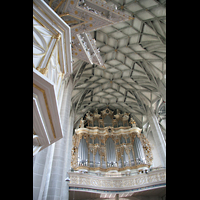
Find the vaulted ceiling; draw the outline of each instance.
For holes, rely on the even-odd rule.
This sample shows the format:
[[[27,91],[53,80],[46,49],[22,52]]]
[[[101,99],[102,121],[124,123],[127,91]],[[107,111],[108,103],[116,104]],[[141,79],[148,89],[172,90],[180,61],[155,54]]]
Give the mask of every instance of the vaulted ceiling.
[[[102,109],[108,105],[111,109],[118,109],[124,112],[129,112],[140,127],[147,124],[146,129],[148,126],[146,116],[146,110],[145,106],[153,107],[155,111],[165,118],[165,105],[166,97],[165,90],[166,68],[166,5],[165,1],[149,0],[140,0],[135,1],[129,0],[112,0],[112,3],[116,4],[119,9],[134,17],[134,19],[107,27],[90,33],[96,40],[97,47],[100,49],[101,55],[105,63],[106,69],[96,65],[89,64],[74,58],[74,88],[72,96],[72,100],[76,109],[76,113],[75,124],[89,110],[96,108]]]
[[[107,0],[107,4],[113,4],[117,5],[117,9],[134,18],[128,21],[119,23],[91,32],[92,37],[96,40],[96,44],[99,49],[104,62],[105,68],[92,64],[87,63],[74,57],[73,69],[74,85],[72,96],[72,102],[75,108],[76,112],[74,124],[77,128],[80,119],[89,111],[97,108],[100,110],[108,106],[109,108],[114,110],[118,109],[122,112],[129,112],[139,127],[148,130],[149,126],[146,115],[146,106],[152,107],[159,118],[160,126],[165,132],[165,123],[163,123],[166,113],[165,109],[166,103],[166,47],[166,0]],[[56,12],[61,13],[62,6],[65,7],[64,1],[59,1],[47,1]]]

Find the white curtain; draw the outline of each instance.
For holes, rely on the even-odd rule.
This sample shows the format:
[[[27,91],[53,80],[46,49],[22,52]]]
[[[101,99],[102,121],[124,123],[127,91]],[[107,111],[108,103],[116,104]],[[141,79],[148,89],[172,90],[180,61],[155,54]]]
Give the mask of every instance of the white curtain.
[[[107,160],[108,163],[115,162],[116,162],[115,148],[115,144],[113,140],[111,140],[113,139],[109,137],[106,142],[106,146]]]
[[[78,151],[78,160],[80,164],[86,165],[86,163],[88,159],[88,149],[86,141],[84,138],[82,138],[79,144]]]
[[[135,141],[134,139],[134,144],[133,144],[135,156],[137,164],[140,164],[145,163],[145,157],[142,145],[140,140],[136,135]]]

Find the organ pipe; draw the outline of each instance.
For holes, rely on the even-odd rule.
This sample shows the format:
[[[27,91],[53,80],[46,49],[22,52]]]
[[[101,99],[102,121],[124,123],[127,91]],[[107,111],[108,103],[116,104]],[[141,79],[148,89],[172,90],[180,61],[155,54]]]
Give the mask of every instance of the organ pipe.
[[[104,171],[111,169],[115,169],[119,171],[125,169],[131,169],[138,168],[143,165],[150,167],[153,159],[151,151],[151,147],[147,139],[141,132],[140,128],[136,127],[135,123],[131,123],[135,126],[127,126],[115,127],[111,126],[105,127],[83,127],[76,129],[73,138],[72,158],[71,165],[73,169],[80,169],[82,168],[91,170],[96,169]],[[114,115],[113,111],[108,110],[102,111],[101,119],[105,119],[105,115],[111,117],[111,123]],[[118,114],[115,115],[116,119],[120,116],[120,112],[118,110]]]

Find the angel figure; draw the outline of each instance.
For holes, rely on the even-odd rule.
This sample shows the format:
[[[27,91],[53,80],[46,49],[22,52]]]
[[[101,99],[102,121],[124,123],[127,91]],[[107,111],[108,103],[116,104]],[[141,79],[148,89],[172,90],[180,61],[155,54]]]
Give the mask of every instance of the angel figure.
[[[134,119],[133,120],[132,116],[129,123],[133,126],[131,127],[136,127],[136,123]]]
[[[82,119],[84,118],[81,118],[79,126],[79,128],[84,128],[84,123],[86,121]]]

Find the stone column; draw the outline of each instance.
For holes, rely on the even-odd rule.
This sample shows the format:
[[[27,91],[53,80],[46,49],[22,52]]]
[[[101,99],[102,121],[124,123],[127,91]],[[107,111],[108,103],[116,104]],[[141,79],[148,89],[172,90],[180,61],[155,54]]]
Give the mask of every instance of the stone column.
[[[63,134],[63,138],[56,142],[54,152],[52,166],[51,173],[48,190],[47,195],[45,199],[58,199],[60,200],[61,195],[61,191],[62,185],[65,180],[66,177],[63,177],[63,174],[65,165],[65,157],[67,156],[66,151],[66,147],[68,144],[68,139],[70,140],[68,132],[69,132],[69,126],[70,124],[69,119],[71,103],[71,96],[73,87],[72,82],[72,76],[71,76],[67,85],[65,86],[63,96],[60,114],[62,127]]]
[[[147,117],[150,124],[150,127],[152,131],[153,136],[156,146],[157,150],[159,153],[163,166],[164,167],[166,167],[166,143],[165,141],[160,127],[156,116],[153,112],[148,106],[147,108]]]
[[[49,185],[49,181],[50,179],[52,166],[53,158],[54,151],[55,145],[55,143],[52,144],[52,145],[48,147],[48,151],[46,160],[45,173],[43,175],[44,183],[44,187],[38,199],[46,199],[47,194]]]
[[[68,127],[67,140],[65,152],[64,165],[63,171],[63,175],[61,191],[61,200],[68,200],[69,198],[69,189],[68,182],[65,181],[65,178],[70,176],[68,174],[68,173],[71,169],[71,156],[72,144],[73,128],[74,120],[75,110],[74,106],[72,106],[70,114],[70,118],[69,123],[70,123]]]
[[[48,147],[44,149],[37,153],[38,154],[34,156],[33,174],[33,200],[38,200],[41,193],[42,191],[43,193],[42,181],[44,177],[44,171],[46,163],[46,159],[47,155]]]

